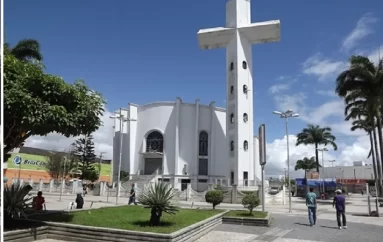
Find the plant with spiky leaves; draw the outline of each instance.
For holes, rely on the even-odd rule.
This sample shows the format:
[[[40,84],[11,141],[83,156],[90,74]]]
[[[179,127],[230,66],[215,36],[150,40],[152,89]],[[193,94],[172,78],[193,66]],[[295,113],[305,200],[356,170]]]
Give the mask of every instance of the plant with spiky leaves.
[[[171,215],[175,215],[178,209],[173,203],[173,199],[175,195],[174,189],[168,184],[161,182],[160,182],[150,185],[137,197],[140,204],[144,205],[145,208],[150,208],[151,210],[150,224],[153,226],[157,226],[160,224],[160,220],[163,212],[167,213]]]
[[[32,196],[28,195],[32,188],[30,185],[21,185],[18,183],[12,185],[11,186],[5,185],[3,194],[4,198],[4,217],[5,225],[13,219],[22,217],[27,218],[27,213],[32,207]]]

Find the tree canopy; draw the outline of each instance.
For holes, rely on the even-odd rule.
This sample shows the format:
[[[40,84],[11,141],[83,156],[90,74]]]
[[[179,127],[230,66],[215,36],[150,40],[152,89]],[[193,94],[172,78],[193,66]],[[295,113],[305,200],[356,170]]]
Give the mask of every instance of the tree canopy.
[[[332,131],[330,127],[321,127],[318,125],[308,124],[307,127],[302,130],[302,132],[297,135],[297,139],[296,146],[300,145],[302,144],[307,145],[311,144],[315,146],[317,172],[319,172],[319,166],[318,147],[319,145],[323,145],[325,146],[330,145],[335,149],[333,150],[337,150],[337,146],[335,142],[336,138],[331,132]]]
[[[12,51],[6,50],[4,57],[4,142],[4,159],[8,158],[8,152],[18,147],[22,146],[26,139],[34,135],[43,136],[53,132],[63,135],[67,137],[89,134],[97,130],[102,124],[101,117],[103,113],[105,101],[103,97],[98,93],[88,88],[83,80],[79,80],[72,84],[66,83],[62,78],[54,75],[45,73],[44,69],[41,65],[35,64],[20,57],[15,56]]]

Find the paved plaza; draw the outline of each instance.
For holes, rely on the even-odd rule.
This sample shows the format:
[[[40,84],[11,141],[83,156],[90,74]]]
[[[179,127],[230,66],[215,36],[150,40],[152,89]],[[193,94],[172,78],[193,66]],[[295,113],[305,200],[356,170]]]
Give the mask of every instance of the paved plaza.
[[[312,227],[308,226],[307,211],[304,200],[299,198],[293,198],[292,209],[291,213],[288,212],[288,205],[270,205],[266,207],[268,211],[272,212],[273,218],[272,226],[267,228],[261,227],[257,227],[230,225],[222,224],[195,242],[215,242],[266,241],[283,242],[294,241],[298,242],[305,241],[337,242],[339,241],[356,242],[360,241],[367,242],[381,242],[383,234],[383,208],[381,209],[380,218],[366,216],[368,212],[367,205],[367,197],[359,194],[354,194],[346,199],[350,204],[346,205],[348,226],[348,230],[339,230],[337,227],[335,213],[330,201],[319,201],[318,208],[318,221],[316,226]],[[48,210],[63,210],[67,208],[69,203],[75,200],[75,196],[71,195],[63,195],[60,202],[58,194],[45,194]],[[97,196],[86,196],[84,208],[98,208],[102,207],[115,206],[115,197],[108,198]],[[203,202],[199,202],[179,201],[179,206],[185,208],[211,208],[211,205]],[[238,204],[222,204],[216,207],[219,209],[243,209],[242,205]],[[128,198],[119,198],[119,205],[127,204]],[[41,240],[44,242],[59,241],[57,240]]]

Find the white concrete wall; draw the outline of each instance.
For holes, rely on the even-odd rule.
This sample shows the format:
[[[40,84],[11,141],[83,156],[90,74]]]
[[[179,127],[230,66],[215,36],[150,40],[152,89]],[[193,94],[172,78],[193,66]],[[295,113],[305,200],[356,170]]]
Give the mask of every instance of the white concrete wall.
[[[373,167],[369,165],[365,166],[341,166],[329,167],[325,167],[323,172],[323,168],[319,168],[320,172],[324,177],[325,178],[347,179],[374,179]],[[355,171],[355,177],[354,174],[354,169]]]

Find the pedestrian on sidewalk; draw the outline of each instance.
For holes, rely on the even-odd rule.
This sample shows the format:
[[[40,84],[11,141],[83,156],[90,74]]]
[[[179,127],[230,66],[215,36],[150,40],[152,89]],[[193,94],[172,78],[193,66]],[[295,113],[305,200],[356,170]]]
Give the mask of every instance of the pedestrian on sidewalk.
[[[345,212],[345,197],[346,196],[342,195],[342,191],[339,189],[337,190],[336,191],[336,195],[334,198],[333,203],[333,207],[337,208],[336,209],[336,214],[338,226],[339,229],[343,229],[341,228],[347,229],[346,219]],[[341,221],[341,216],[342,218],[342,224]],[[343,228],[342,226],[343,223]]]
[[[317,201],[317,196],[315,192],[314,194],[314,188],[309,188],[310,192],[306,194],[306,205],[308,208],[308,214],[310,226],[312,226],[316,224],[316,219]]]
[[[130,196],[128,205],[132,204],[133,202],[136,206],[137,205],[136,198],[136,193],[135,195],[136,189],[135,190],[135,185],[133,182],[130,192]]]

